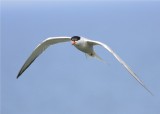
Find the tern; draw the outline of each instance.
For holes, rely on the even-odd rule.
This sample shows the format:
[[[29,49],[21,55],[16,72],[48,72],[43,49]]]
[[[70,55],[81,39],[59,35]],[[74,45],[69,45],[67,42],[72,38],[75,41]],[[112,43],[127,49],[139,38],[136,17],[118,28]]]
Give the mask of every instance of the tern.
[[[38,45],[26,61],[20,70],[17,76],[18,79],[24,71],[29,67],[40,54],[51,45],[57,44],[58,43],[67,42],[71,41],[72,45],[73,45],[79,50],[89,56],[98,58],[98,59],[102,60],[96,53],[93,48],[95,45],[99,45],[103,47],[111,53],[124,67],[131,75],[132,76],[146,89],[149,93],[153,95],[152,93],[144,84],[138,77],[131,69],[117,54],[107,45],[103,43],[98,41],[90,40],[90,39],[78,36],[75,36],[71,37],[50,37],[48,38]]]

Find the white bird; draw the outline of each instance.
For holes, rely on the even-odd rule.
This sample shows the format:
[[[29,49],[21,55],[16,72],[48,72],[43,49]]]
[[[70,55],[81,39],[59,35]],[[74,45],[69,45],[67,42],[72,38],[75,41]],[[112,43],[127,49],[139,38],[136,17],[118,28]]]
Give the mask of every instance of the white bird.
[[[41,53],[51,45],[53,45],[59,43],[71,41],[72,45],[73,45],[79,50],[83,52],[89,56],[98,58],[98,59],[102,60],[95,52],[93,48],[93,46],[98,45],[102,46],[103,47],[107,50],[120,62],[133,77],[144,87],[147,91],[153,95],[152,93],[143,83],[138,77],[131,69],[117,54],[107,45],[101,42],[87,39],[87,38],[76,36],[72,36],[74,37],[52,37],[48,38],[45,40],[35,48],[35,49],[26,61],[20,70],[17,76],[18,79],[19,77],[32,63]]]

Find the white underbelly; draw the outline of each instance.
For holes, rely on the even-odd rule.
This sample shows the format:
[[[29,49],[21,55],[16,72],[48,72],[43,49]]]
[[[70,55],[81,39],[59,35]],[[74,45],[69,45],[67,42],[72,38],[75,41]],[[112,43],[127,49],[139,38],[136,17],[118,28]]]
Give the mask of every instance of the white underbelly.
[[[76,48],[81,51],[85,53],[91,54],[93,51],[93,47],[92,46],[84,45],[75,45]]]

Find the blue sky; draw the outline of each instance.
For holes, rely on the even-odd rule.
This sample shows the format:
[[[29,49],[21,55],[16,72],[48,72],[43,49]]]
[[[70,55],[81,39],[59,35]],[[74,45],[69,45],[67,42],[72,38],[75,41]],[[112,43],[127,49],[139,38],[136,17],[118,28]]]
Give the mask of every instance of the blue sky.
[[[4,114],[60,114],[114,114],[160,114],[160,69],[160,60],[160,2],[156,1],[138,2],[120,2],[116,1],[112,2],[105,1],[83,2],[79,2],[63,1],[59,2],[55,1],[20,1],[8,1],[2,1],[1,14],[1,54],[1,60],[1,113]],[[85,55],[76,49],[69,43],[58,44],[47,49],[22,75],[17,81],[16,77],[19,70],[34,48],[46,38],[53,36],[73,36],[76,35],[82,36],[103,42],[110,46],[133,70],[141,78],[145,84],[154,94],[152,97],[117,61],[113,56],[100,46],[94,47],[98,54],[100,56],[108,63],[106,64],[95,59],[86,59]]]

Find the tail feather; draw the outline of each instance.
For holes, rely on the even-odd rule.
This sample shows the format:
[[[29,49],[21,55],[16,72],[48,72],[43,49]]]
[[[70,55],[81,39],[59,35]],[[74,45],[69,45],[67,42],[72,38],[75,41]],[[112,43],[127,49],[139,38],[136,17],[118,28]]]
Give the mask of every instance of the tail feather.
[[[90,54],[86,53],[85,52],[86,58],[91,57],[93,57],[97,59],[102,62],[106,63],[103,59],[94,52]]]

